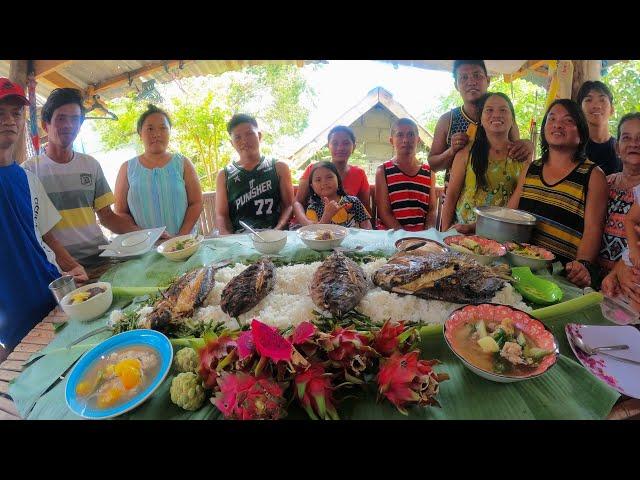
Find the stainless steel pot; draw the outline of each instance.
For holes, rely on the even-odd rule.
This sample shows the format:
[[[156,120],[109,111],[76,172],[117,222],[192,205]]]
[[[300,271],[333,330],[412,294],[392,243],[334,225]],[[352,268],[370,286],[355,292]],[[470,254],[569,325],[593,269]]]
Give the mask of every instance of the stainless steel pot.
[[[511,241],[529,243],[534,228],[536,224],[536,218],[531,214],[520,210],[510,209],[505,207],[489,206],[475,207],[474,210],[477,216],[476,231],[477,235],[492,239],[501,242]]]

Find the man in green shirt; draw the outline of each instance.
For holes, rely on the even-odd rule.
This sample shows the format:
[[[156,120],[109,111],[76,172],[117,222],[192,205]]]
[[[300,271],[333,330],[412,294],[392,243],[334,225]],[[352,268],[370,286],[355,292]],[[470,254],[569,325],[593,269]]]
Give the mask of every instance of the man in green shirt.
[[[285,229],[292,214],[293,192],[289,167],[285,162],[266,158],[260,154],[260,141],[262,136],[255,118],[245,114],[236,114],[229,121],[227,127],[232,145],[239,155],[239,160],[231,163],[218,173],[216,185],[216,224],[221,235],[230,234],[241,231],[240,220],[257,229]]]

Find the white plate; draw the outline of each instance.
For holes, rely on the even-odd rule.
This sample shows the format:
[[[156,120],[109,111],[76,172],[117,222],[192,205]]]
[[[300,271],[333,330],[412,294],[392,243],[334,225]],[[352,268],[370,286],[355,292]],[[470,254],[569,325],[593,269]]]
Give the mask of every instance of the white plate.
[[[154,243],[160,238],[166,227],[161,227],[157,228],[126,233],[115,237],[107,247],[100,255],[101,257],[124,258],[138,256],[146,253],[154,247]],[[143,235],[147,238],[142,239]]]
[[[575,355],[585,368],[610,387],[627,396],[640,399],[640,366],[622,362],[607,356],[597,354],[589,356],[575,348],[572,341],[572,337],[580,337],[586,345],[592,348],[600,346],[627,344],[631,348],[624,350],[607,352],[613,355],[633,360],[640,361],[640,331],[631,326],[597,326],[574,324],[567,324],[565,329],[569,344]]]

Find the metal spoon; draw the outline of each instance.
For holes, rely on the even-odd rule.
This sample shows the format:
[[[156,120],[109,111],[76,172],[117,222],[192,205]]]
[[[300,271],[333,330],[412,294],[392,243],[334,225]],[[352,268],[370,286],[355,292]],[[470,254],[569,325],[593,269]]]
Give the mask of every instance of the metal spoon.
[[[251,227],[247,224],[241,220],[239,222],[241,226],[242,226],[249,231],[255,235],[261,240],[264,242],[267,242],[267,240],[265,239],[257,232]]]
[[[613,358],[620,361],[636,365],[640,365],[640,361],[637,361],[609,354],[602,351],[600,351],[604,349],[611,350],[626,350],[629,348],[628,345],[618,345],[602,347],[592,348],[586,345],[581,338],[576,337],[572,337],[572,342],[576,348],[582,351],[586,354],[590,356],[596,354],[598,354]]]

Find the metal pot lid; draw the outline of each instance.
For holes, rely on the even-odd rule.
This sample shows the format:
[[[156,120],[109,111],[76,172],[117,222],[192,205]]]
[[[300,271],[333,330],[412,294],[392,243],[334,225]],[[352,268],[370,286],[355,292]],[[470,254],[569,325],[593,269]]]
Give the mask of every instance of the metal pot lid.
[[[536,217],[529,213],[521,210],[511,209],[505,207],[493,206],[484,206],[482,207],[475,207],[474,210],[476,214],[490,219],[509,223],[522,225],[535,226],[536,222]]]

